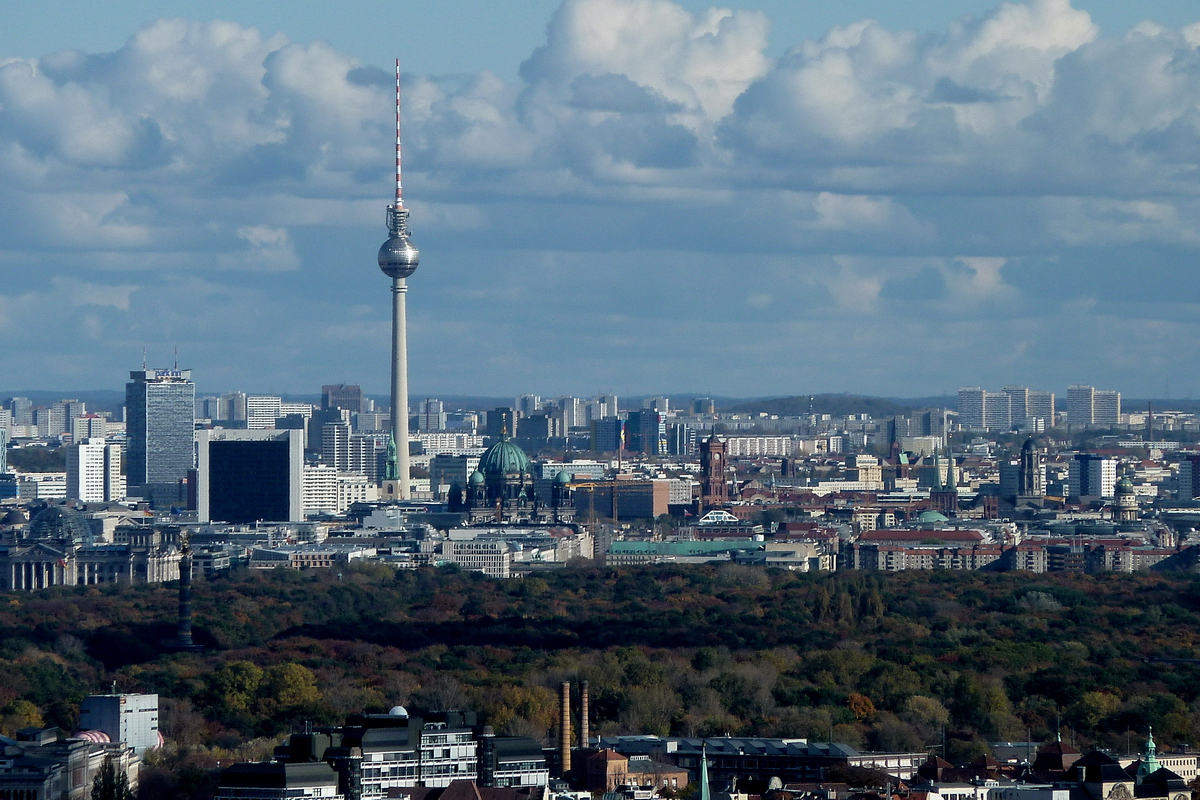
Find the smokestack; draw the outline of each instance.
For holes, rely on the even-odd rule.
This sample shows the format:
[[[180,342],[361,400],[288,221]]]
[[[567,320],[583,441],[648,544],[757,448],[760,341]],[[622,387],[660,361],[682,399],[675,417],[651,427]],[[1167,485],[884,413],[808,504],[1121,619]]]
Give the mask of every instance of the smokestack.
[[[589,685],[588,681],[581,681],[581,688],[579,736],[579,749],[586,750],[589,746]]]
[[[191,595],[192,563],[192,554],[185,538],[183,545],[183,553],[180,561],[178,625],[177,638],[177,647],[190,649],[194,646],[192,635]]]
[[[560,688],[560,760],[562,777],[566,777],[571,770],[571,730],[570,707],[570,682],[561,682]]]

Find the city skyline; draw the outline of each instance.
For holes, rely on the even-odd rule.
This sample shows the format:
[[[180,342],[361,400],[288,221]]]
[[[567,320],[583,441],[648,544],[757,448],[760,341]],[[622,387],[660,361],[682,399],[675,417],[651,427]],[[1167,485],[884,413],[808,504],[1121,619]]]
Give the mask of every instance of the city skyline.
[[[1142,25],[1111,2],[930,3],[904,18],[861,23],[879,4],[847,5],[832,32],[798,26],[779,2],[737,3],[729,14],[662,0],[569,0],[519,10],[505,20],[527,52],[479,53],[497,67],[449,78],[435,58],[438,27],[410,63],[398,38],[414,113],[407,129],[412,219],[431,264],[409,318],[413,394],[578,393],[581,374],[602,391],[650,395],[669,385],[697,395],[756,397],[835,391],[893,397],[951,394],[960,386],[1095,384],[1133,396],[1194,394],[1192,367],[1200,353],[1191,267],[1200,245],[1191,165],[1200,88],[1192,69],[1164,72],[1164,63],[1192,64],[1200,32],[1181,5],[1162,5],[1162,26]],[[336,31],[325,45],[302,23],[277,31],[257,7],[228,22],[147,19],[121,45],[64,31],[63,46],[106,46],[111,52],[22,54],[0,36],[0,168],[6,289],[0,290],[1,372],[41,386],[114,386],[147,346],[161,364],[174,344],[205,384],[278,393],[308,391],[337,374],[379,396],[387,387],[388,309],[362,265],[370,260],[386,177],[391,77],[378,61],[377,41],[359,51]]]

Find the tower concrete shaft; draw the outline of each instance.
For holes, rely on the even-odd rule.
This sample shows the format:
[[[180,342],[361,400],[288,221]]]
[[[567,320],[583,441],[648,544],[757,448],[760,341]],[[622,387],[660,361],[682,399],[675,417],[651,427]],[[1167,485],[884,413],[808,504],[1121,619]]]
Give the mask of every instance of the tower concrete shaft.
[[[410,479],[410,459],[408,413],[408,377],[406,319],[406,299],[407,291],[406,278],[394,276],[392,284],[393,339],[392,344],[391,411],[392,437],[396,446],[397,479],[400,499],[411,500]]]

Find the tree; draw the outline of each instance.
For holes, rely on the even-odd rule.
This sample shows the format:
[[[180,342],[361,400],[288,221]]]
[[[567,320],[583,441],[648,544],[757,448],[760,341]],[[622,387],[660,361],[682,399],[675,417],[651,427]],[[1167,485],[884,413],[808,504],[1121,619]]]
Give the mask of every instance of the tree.
[[[850,710],[859,721],[863,720],[875,715],[876,709],[872,701],[867,697],[859,693],[850,693],[848,697],[848,706]]]
[[[265,695],[264,699],[278,707],[295,706],[319,702],[321,698],[314,675],[308,668],[296,663],[288,663],[269,667],[264,673],[260,689]]]
[[[127,775],[124,770],[118,771],[112,757],[108,755],[94,777],[91,792],[91,800],[133,800],[133,795],[130,789]]]

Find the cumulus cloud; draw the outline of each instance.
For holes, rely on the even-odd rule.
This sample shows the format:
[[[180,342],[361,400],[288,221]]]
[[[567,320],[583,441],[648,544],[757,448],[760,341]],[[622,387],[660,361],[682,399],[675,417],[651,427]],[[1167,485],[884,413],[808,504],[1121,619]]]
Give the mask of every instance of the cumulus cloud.
[[[842,354],[824,388],[882,391],[880,373],[863,365],[881,346],[940,366],[969,363],[976,352],[1002,347],[1008,356],[987,362],[1010,373],[995,377],[945,374],[945,384],[1060,378],[1061,317],[1090,317],[1144,344],[1147,318],[1171,312],[1154,331],[1195,342],[1193,270],[1200,218],[1200,24],[1178,30],[1147,23],[1109,39],[1069,0],[1007,2],[934,32],[898,31],[855,19],[769,59],[765,14],[716,8],[694,13],[668,0],[564,0],[514,84],[491,74],[405,77],[406,185],[423,262],[412,291],[414,384],[435,391],[590,391],[564,375],[597,375],[628,392],[673,390],[701,355],[718,373],[704,391],[747,394],[804,390],[788,372],[771,369],[799,339]],[[179,342],[221,386],[247,385],[271,363],[279,389],[309,387],[327,379],[321,364],[337,363],[380,391],[386,386],[386,294],[373,263],[389,189],[392,75],[320,42],[295,42],[238,24],[173,19],[149,22],[114,53],[59,52],[36,59],[0,58],[0,222],[0,260],[8,279],[0,297],[0,324],[17,343],[35,318],[22,309],[47,307],[63,334],[36,345],[70,350],[78,333],[100,357],[37,360],[98,377],[116,373],[143,342]],[[614,341],[658,341],[667,353],[631,366],[624,354],[550,354],[528,337],[528,324],[497,336],[507,319],[582,327]],[[1135,380],[1137,359],[1113,360],[1086,338],[1071,355],[1100,381]],[[723,342],[737,366],[709,359],[708,341]],[[853,336],[838,336],[838,314],[853,318]],[[1016,326],[1024,332],[1016,349],[998,331]]]

